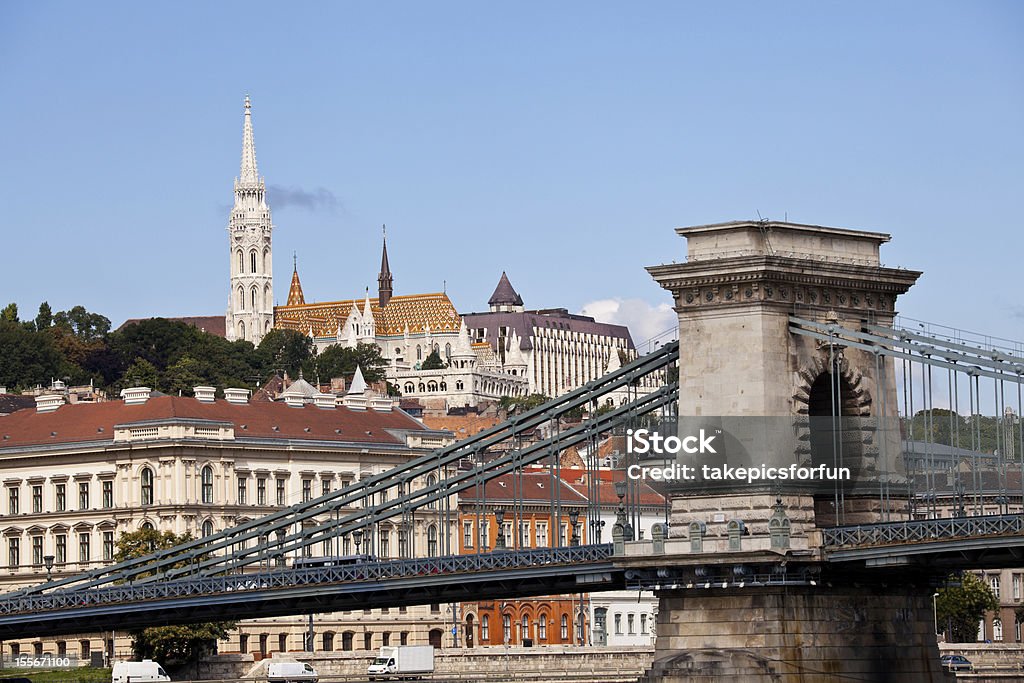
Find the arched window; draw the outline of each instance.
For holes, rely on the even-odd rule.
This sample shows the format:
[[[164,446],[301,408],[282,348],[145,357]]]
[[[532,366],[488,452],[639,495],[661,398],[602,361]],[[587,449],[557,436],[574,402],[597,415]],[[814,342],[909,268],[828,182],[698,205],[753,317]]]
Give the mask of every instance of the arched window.
[[[431,381],[429,382],[428,383],[427,388],[429,392],[435,392],[438,390],[438,386],[436,382],[435,381]]]
[[[450,359],[451,357],[451,346],[448,342],[445,346],[445,354],[446,358]]]
[[[998,642],[1003,641],[1003,630],[1002,623],[1000,618],[995,618],[993,621],[993,641]]]
[[[422,360],[422,349],[420,345],[416,345],[416,356],[418,361]]]
[[[426,386],[423,382],[419,382],[419,392],[422,393],[426,391]]]
[[[334,647],[334,633],[330,632],[325,632],[322,637],[323,641],[322,646],[322,651],[333,651]]]
[[[243,275],[244,271],[244,256],[242,251],[238,251],[238,273]]]
[[[257,301],[257,288],[253,287],[251,291],[251,305],[254,310],[258,308]]]
[[[415,387],[413,383],[409,382],[407,382],[404,387],[405,394],[409,394],[414,393],[415,389]]]
[[[251,272],[256,274],[257,270],[257,254],[255,250],[250,253],[250,258]]]
[[[464,385],[462,381],[463,380],[457,380],[456,383],[456,390],[460,391],[464,389]]]
[[[141,525],[141,529],[150,531],[154,530],[154,528],[153,524],[147,521]]]
[[[264,250],[263,255],[263,268],[262,272],[266,274],[271,272],[270,263],[270,250]]]
[[[426,479],[426,488],[430,488],[434,487],[437,483],[437,477],[433,474],[429,474]],[[432,501],[427,504],[427,509],[436,509],[436,501]]]
[[[447,387],[446,383],[442,381],[439,385],[439,389],[442,393],[443,392],[447,391]]]
[[[202,503],[209,504],[213,503],[213,470],[211,466],[207,465],[201,470],[201,489]]]
[[[428,528],[427,533],[427,538],[428,542],[427,544],[428,556],[435,557],[438,555],[438,530],[436,525],[431,524]]]
[[[481,617],[481,626],[480,639],[482,644],[487,644],[489,640],[489,618],[486,614]]]
[[[546,640],[547,636],[547,614],[543,613],[542,612],[538,620],[538,633],[537,635],[539,640]]]
[[[237,334],[239,340],[245,340],[245,326],[244,321],[239,321],[238,326],[238,336]]]
[[[508,614],[504,614],[502,618],[503,634],[503,640],[505,644],[511,643],[511,616]]]
[[[245,310],[245,298],[243,289],[240,286],[237,291],[237,295],[238,305],[241,310]]]
[[[141,471],[141,505],[152,505],[154,500],[153,479],[153,472],[149,467],[144,467]]]
[[[565,613],[561,615],[560,632],[560,637],[563,642],[568,640],[568,617]]]
[[[214,530],[213,523],[209,520],[205,520],[202,525],[202,537],[208,537],[214,534]]]
[[[521,617],[521,639],[525,639],[529,638],[529,623],[528,616],[524,613]]]

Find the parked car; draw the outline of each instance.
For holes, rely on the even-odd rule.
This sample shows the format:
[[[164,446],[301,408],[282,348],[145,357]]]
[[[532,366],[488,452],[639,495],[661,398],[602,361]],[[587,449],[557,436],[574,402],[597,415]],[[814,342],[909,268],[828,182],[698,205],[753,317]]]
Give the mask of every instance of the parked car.
[[[167,682],[171,680],[160,664],[151,660],[144,660],[140,661],[116,661],[112,670],[112,683],[132,683]]]
[[[973,671],[974,667],[968,659],[962,655],[948,654],[942,656],[940,661],[943,668],[948,671]]]

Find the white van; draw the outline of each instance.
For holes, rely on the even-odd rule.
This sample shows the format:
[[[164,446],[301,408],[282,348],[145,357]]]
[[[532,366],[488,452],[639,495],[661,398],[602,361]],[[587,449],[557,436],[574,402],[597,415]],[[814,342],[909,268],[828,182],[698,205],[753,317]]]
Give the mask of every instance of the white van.
[[[171,680],[160,664],[151,660],[143,660],[139,662],[127,661],[115,662],[112,672],[112,683],[133,683],[166,682]]]
[[[309,663],[293,662],[271,662],[268,666],[268,683],[318,683],[318,675],[315,669]]]

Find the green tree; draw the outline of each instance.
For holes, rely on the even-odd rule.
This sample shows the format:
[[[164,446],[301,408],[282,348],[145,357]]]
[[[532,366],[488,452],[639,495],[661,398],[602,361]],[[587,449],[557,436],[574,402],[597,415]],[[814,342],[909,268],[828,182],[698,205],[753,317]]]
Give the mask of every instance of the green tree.
[[[0,377],[0,384],[12,388],[30,388],[37,385],[48,385],[52,379],[66,376],[64,358],[48,334],[34,332],[34,325],[24,326],[17,320],[16,309],[12,319],[7,314],[10,305],[0,317]]]
[[[104,337],[110,330],[111,323],[109,319],[99,314],[89,312],[84,307],[79,305],[67,311],[58,312],[53,318],[54,324],[71,330],[73,334],[84,341],[93,341]]]
[[[15,323],[19,323],[17,303],[10,303],[0,311],[0,319],[6,322]]]
[[[987,584],[973,573],[964,572],[960,578],[959,585],[948,586],[939,590],[936,600],[936,619],[938,624],[945,632],[947,642],[973,642],[977,641],[978,625],[986,611],[998,609],[998,601]]]
[[[315,373],[313,362],[315,354],[315,348],[312,338],[297,331],[284,329],[273,329],[262,340],[256,350],[256,360],[263,376],[269,375],[276,370],[282,370],[296,376],[301,369]]]
[[[326,381],[331,378],[343,377],[350,382],[358,365],[361,369],[365,380],[369,383],[379,382],[385,379],[388,362],[381,354],[380,348],[375,344],[360,343],[354,348],[343,347],[339,345],[328,346],[324,351],[317,355],[315,363],[315,371],[322,380]]]
[[[524,397],[502,397],[499,402],[500,407],[511,413],[522,413],[537,407],[553,399],[543,394],[535,393]]]
[[[161,390],[172,395],[183,394],[192,395],[194,387],[203,385],[207,382],[203,372],[203,363],[188,355],[184,355],[164,372],[161,384]]]
[[[157,368],[150,362],[142,358],[137,358],[135,362],[129,367],[121,379],[120,383],[124,388],[131,387],[143,387],[158,388],[160,384],[159,374]]]
[[[35,321],[36,329],[40,331],[46,329],[50,328],[53,323],[53,314],[50,305],[45,301],[40,304],[39,310]]]
[[[438,350],[435,348],[424,360],[421,365],[421,370],[428,370],[443,369],[447,367],[447,365],[441,358]]]
[[[236,625],[232,622],[206,622],[185,625],[153,627],[130,632],[134,656],[138,659],[146,658],[161,662],[166,666],[194,664],[202,657],[213,652],[216,640],[226,640]],[[189,535],[178,536],[170,532],[159,532],[150,528],[122,534],[118,539],[115,560],[120,561],[145,556],[157,550],[168,550],[192,539]]]

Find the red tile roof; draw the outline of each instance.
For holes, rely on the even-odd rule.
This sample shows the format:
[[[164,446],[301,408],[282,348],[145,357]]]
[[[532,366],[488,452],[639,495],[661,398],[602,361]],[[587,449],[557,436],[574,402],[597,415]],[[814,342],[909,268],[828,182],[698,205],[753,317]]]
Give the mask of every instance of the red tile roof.
[[[161,396],[152,398],[140,405],[127,405],[121,401],[67,404],[50,413],[40,413],[33,409],[19,411],[0,418],[0,451],[10,447],[46,444],[111,441],[114,426],[129,423],[178,418],[208,420],[233,423],[236,438],[285,439],[371,443],[394,445],[405,443],[385,430],[424,430],[424,425],[402,412],[355,411],[341,406],[334,409],[324,409],[308,404],[300,408],[274,402],[250,402],[246,404],[234,404],[221,400],[211,403],[202,403],[190,397]]]
[[[575,490],[563,481],[556,480],[547,473],[528,473],[522,474],[522,491],[519,482],[514,480],[512,474],[504,475],[486,482],[484,489],[484,496],[488,504],[515,501],[521,493],[523,503],[543,503],[550,504],[556,495],[563,505],[570,504],[584,504],[588,501],[585,496]],[[471,487],[459,493],[460,501],[478,501],[478,493],[476,487]]]

